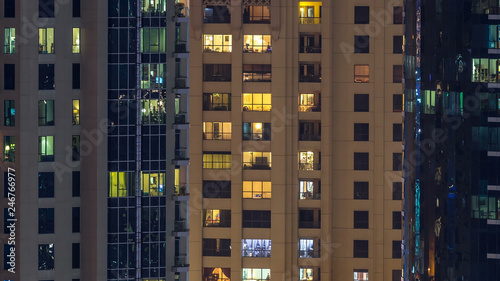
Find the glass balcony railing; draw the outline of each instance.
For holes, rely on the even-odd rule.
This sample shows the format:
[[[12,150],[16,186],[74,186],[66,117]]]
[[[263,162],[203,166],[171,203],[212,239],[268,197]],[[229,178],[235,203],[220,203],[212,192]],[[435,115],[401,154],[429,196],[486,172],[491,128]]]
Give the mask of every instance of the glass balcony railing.
[[[308,250],[299,250],[299,257],[302,258],[320,258],[320,252],[319,250],[315,250],[312,249]]]
[[[321,82],[321,75],[300,75],[299,78],[299,82]]]
[[[319,134],[299,134],[299,141],[321,141],[321,135]]]
[[[300,17],[299,20],[299,24],[321,24],[321,17]]]
[[[321,194],[316,192],[299,192],[299,199],[302,200],[317,200],[321,199]]]
[[[300,46],[299,49],[299,53],[321,53],[321,47],[307,46]]]
[[[321,163],[299,163],[299,170],[321,170]]]

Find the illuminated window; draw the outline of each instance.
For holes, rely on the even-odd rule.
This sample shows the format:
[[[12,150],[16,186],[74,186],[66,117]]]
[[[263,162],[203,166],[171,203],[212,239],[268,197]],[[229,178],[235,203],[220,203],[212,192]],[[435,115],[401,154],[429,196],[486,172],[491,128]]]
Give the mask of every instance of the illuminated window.
[[[144,16],[155,16],[164,15],[166,12],[166,4],[167,0],[149,0],[147,1],[143,1],[141,6],[143,6],[141,10]]]
[[[299,199],[303,200],[316,199],[321,199],[320,181],[316,180],[299,180]]]
[[[271,197],[271,182],[269,181],[243,181],[243,198],[258,199],[270,199]]]
[[[160,196],[165,195],[165,173],[144,173],[140,172],[142,173],[141,185],[142,195],[145,196]]]
[[[271,257],[271,240],[269,239],[242,239],[242,257]]]
[[[231,122],[203,122],[203,139],[208,140],[231,140]]]
[[[80,100],[73,100],[73,104],[72,119],[72,124],[75,125],[79,125],[80,123]]]
[[[73,36],[72,43],[72,53],[80,53],[80,28],[73,28],[73,33],[72,31]]]
[[[166,28],[141,28],[141,53],[151,53],[166,52]]]
[[[231,268],[212,268],[204,267],[203,270],[203,280],[206,281],[230,281],[231,277]]]
[[[230,227],[231,225],[231,210],[226,210],[211,209],[207,210],[203,210],[203,223],[204,227]]]
[[[203,110],[212,111],[231,111],[231,94],[227,93],[204,93],[203,96]]]
[[[299,280],[301,281],[305,281],[314,280],[314,269],[312,268],[300,268],[299,273]]]
[[[54,28],[39,28],[39,53],[42,54],[50,54],[55,53],[54,31]]]
[[[73,135],[72,138],[72,160],[75,161],[80,161],[80,136],[78,135]]]
[[[150,100],[141,100],[141,120],[142,124],[165,124],[166,120],[166,113],[165,104],[162,99],[152,99]]]
[[[302,1],[300,2],[299,3],[299,24],[320,24],[321,22],[321,10],[322,3],[320,2],[310,2]]]
[[[54,136],[40,136],[39,138],[38,136],[39,150],[39,162],[50,162],[54,161]]]
[[[271,280],[270,271],[270,269],[250,268],[243,268],[242,271],[242,281],[266,281]]]
[[[245,6],[243,13],[243,23],[261,23],[265,24],[270,23],[270,7],[268,6],[250,5],[252,6]]]
[[[368,281],[368,270],[364,269],[355,269],[354,272],[354,281]]]
[[[15,28],[4,28],[4,54],[14,54],[15,52],[15,43],[16,39],[15,32]]]
[[[357,83],[368,83],[369,81],[369,65],[355,65],[354,68],[354,82]]]
[[[131,172],[109,172],[109,190],[108,197],[118,197],[135,196],[136,184],[135,173]]]
[[[300,152],[299,153],[299,170],[320,170],[321,168],[320,157],[319,152],[316,153],[312,151],[302,151]]]
[[[320,256],[320,240],[318,239],[314,239],[308,238],[310,239],[299,239],[299,257],[302,258],[319,258]]]
[[[271,140],[271,123],[262,123],[258,122],[248,123],[244,122],[246,123],[243,123],[243,137],[242,135],[243,140]]]
[[[320,112],[321,110],[321,94],[317,93],[318,94],[310,93],[302,93],[300,94],[299,95],[299,112]]]
[[[166,88],[166,64],[141,64],[141,89],[162,88]]]
[[[4,100],[4,126],[15,126],[15,101],[13,100]]]
[[[40,100],[38,104],[38,121],[39,119],[38,125],[41,126],[53,126],[54,124],[54,100]]]
[[[203,157],[203,168],[206,169],[231,169],[231,167],[232,155],[228,152],[204,152]]]
[[[204,52],[232,52],[232,35],[221,35],[208,34],[204,35]]]
[[[269,93],[243,93],[243,111],[271,111],[271,94]]]
[[[243,41],[244,43],[243,52],[260,53],[271,53],[272,50],[271,45],[271,36],[269,35],[244,35],[244,39]]]
[[[3,149],[4,155],[4,162],[15,162],[15,137],[13,136],[4,136],[4,151]]]
[[[271,152],[243,152],[243,169],[264,170],[270,170],[271,168]]]

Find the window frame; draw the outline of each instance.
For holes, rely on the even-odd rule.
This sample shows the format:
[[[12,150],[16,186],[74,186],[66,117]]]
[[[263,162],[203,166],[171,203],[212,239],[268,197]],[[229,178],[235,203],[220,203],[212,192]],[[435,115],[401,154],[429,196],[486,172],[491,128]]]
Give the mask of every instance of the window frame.
[[[370,83],[370,65],[368,64],[355,64],[354,67],[354,83]],[[367,69],[367,73],[366,71]]]
[[[202,124],[203,140],[231,140],[232,136],[232,122],[225,122],[221,121],[219,122],[213,121],[209,121],[207,122],[203,122]],[[219,129],[215,130],[216,126]]]
[[[272,110],[272,94],[270,93],[243,93],[242,96],[242,110],[245,111],[262,111],[266,112]],[[268,99],[270,103],[266,103]],[[261,102],[258,101],[260,100]]]
[[[243,53],[272,53],[272,44],[271,35],[265,35],[252,34],[248,35],[244,35],[243,42]],[[263,42],[260,44],[256,44],[258,43],[254,42],[259,40]]]
[[[37,162],[53,162],[54,160],[55,137],[53,136],[39,136],[38,139],[38,147],[39,145],[38,153],[38,157],[39,161]],[[51,144],[52,148],[50,150],[50,146],[49,142],[51,142]],[[43,140],[45,140],[45,145],[43,145]]]
[[[243,82],[271,82],[272,80],[272,65],[270,64],[243,64],[242,71]]]
[[[54,126],[55,124],[55,100],[39,100],[38,103],[38,126]]]
[[[15,44],[16,40],[16,34],[15,29],[17,28],[11,27],[4,27],[4,54],[15,54],[15,50],[16,48]]]
[[[231,93],[203,93],[203,110],[206,111],[231,111]],[[221,95],[220,100],[221,98],[221,102],[214,102],[214,95]]]
[[[231,169],[232,165],[232,156],[231,152],[203,152],[203,169]],[[215,157],[220,158],[214,160],[214,156]],[[222,161],[217,161],[217,160],[221,160]]]
[[[243,181],[242,184],[242,193],[243,199],[271,199],[272,195],[272,185],[271,181]]]
[[[204,34],[203,37],[203,52],[206,53],[231,53],[232,51],[232,35],[230,34]],[[221,44],[216,44],[216,43],[219,39]],[[227,43],[225,45],[225,42],[229,42]]]

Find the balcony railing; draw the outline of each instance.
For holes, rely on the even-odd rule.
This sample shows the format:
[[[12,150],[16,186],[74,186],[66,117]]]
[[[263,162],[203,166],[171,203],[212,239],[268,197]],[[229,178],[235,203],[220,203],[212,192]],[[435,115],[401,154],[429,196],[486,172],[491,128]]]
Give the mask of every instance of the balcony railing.
[[[187,88],[187,84],[186,82],[187,78],[185,77],[176,77],[175,80],[175,87],[173,88],[180,89]]]
[[[299,134],[299,141],[321,141],[321,135],[319,134]]]
[[[248,170],[270,170],[271,168],[271,163],[264,164],[260,164],[248,162],[244,162],[243,165],[243,169]]]
[[[319,221],[299,221],[299,228],[321,228],[321,222]]]
[[[231,140],[232,133],[214,133],[210,132],[208,133],[203,133],[203,139],[206,140]]]
[[[175,46],[175,53],[187,53],[187,44],[185,43],[176,43]]]
[[[321,76],[319,75],[300,75],[299,78],[299,82],[321,82]]]
[[[300,17],[299,20],[299,24],[321,24],[321,17]]]
[[[320,251],[318,250],[314,250],[310,249],[312,250],[299,250],[299,257],[302,258],[320,258]]]
[[[245,249],[243,250],[242,251],[242,256],[245,257],[271,257],[271,250],[251,250]]]
[[[187,115],[185,114],[176,114],[175,117],[175,124],[188,124],[189,122],[188,123],[186,119]]]
[[[299,170],[321,170],[321,163],[299,163]]]
[[[184,220],[176,220],[174,226],[174,230],[178,232],[181,232],[188,231],[187,222]]]
[[[231,255],[231,249],[203,249],[203,256],[221,256],[230,257]]]
[[[321,199],[321,193],[305,192],[299,192],[299,199],[304,200],[317,200]]]
[[[299,46],[299,53],[321,53],[321,47],[304,46]]]
[[[184,160],[188,159],[187,154],[187,153],[186,149],[175,149],[175,159],[180,160]]]
[[[299,105],[299,112],[321,112],[321,106],[319,105],[311,105],[307,106]]]
[[[190,194],[188,193],[187,192],[187,187],[183,185],[175,185],[174,188],[174,195],[177,196],[185,196]]]
[[[185,255],[179,255],[174,257],[174,266],[179,267],[185,267],[190,265],[187,262],[187,256]]]

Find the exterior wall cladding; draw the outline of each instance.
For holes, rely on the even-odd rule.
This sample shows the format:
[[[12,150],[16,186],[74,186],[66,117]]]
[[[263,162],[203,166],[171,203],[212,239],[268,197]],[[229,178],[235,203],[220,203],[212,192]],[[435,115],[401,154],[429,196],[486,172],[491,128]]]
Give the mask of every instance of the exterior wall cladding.
[[[406,37],[405,146],[405,191],[404,276],[406,280],[498,280],[500,272],[500,137],[500,57],[499,40],[500,14],[498,1],[461,0],[451,1],[433,1],[409,0],[406,5],[407,25]]]

